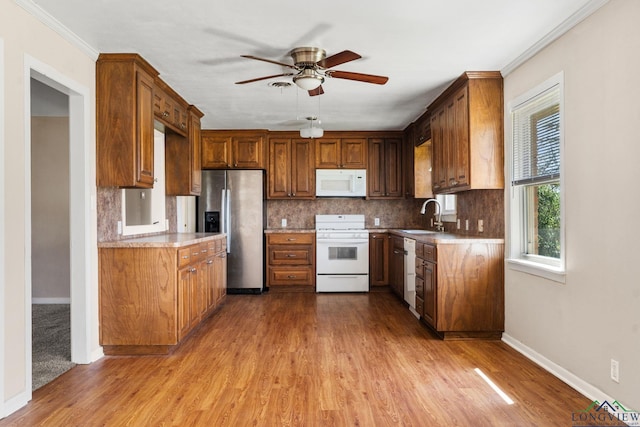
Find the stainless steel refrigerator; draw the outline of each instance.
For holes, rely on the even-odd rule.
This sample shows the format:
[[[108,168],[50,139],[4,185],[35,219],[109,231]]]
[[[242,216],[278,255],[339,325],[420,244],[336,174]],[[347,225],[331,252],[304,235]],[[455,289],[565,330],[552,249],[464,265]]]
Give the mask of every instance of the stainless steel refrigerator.
[[[266,219],[264,196],[264,170],[203,170],[201,194],[196,200],[197,208],[197,231],[210,232],[222,232],[227,234],[227,293],[261,293],[264,288],[264,227]]]

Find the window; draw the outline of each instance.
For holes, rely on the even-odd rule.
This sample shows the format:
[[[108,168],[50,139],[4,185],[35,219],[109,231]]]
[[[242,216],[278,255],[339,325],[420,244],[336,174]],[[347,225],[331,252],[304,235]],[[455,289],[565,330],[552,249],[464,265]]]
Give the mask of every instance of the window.
[[[122,189],[122,212],[123,224],[122,235],[132,235],[157,232],[161,232],[167,230],[165,209],[165,148],[165,134],[155,129],[154,134],[154,184],[152,189]]]
[[[510,103],[511,123],[512,127],[511,138],[511,198],[510,202],[511,220],[511,236],[510,259],[512,265],[520,266],[524,270],[563,282],[564,262],[561,169],[562,171],[562,121],[563,75],[559,74],[541,85]]]

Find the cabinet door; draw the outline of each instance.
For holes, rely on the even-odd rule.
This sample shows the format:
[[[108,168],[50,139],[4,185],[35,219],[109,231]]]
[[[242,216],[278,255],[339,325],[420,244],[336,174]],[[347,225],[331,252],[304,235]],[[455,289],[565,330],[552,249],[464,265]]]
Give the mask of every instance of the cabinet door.
[[[384,140],[379,138],[373,138],[369,140],[367,177],[368,197],[373,198],[380,197],[384,197],[386,189],[385,184],[384,167],[385,169],[385,159]]]
[[[230,167],[230,158],[231,136],[221,136],[209,134],[205,130],[202,134],[202,156],[201,160],[203,169],[226,169]]]
[[[289,139],[279,139],[270,139],[269,144],[269,166],[268,177],[269,181],[268,188],[268,199],[285,199],[291,197],[291,143]]]
[[[445,126],[446,124],[445,109],[442,107],[433,112],[431,116],[431,131],[432,139],[433,161],[432,176],[434,192],[442,191],[446,185],[446,167],[445,144]]]
[[[232,167],[243,169],[259,169],[264,168],[263,155],[263,138],[260,136],[244,136],[240,137],[232,137],[232,158],[233,160]]]
[[[336,139],[328,139],[322,138],[316,140],[316,158],[315,167],[321,169],[332,169],[341,167],[340,150],[340,140]]]
[[[189,144],[191,152],[191,166],[190,170],[191,174],[191,195],[200,195],[201,189],[201,168],[202,170],[201,161],[201,126],[200,117],[192,112],[189,115]]]
[[[452,171],[450,175],[453,179],[452,186],[461,187],[469,185],[469,161],[470,155],[469,132],[468,93],[468,87],[466,86],[455,93],[453,99],[453,109],[450,111],[453,113],[452,126],[453,128],[451,145],[452,151],[450,154]]]
[[[226,295],[227,285],[227,264],[226,253],[224,250],[221,252],[219,252],[214,260],[215,278],[216,298],[216,305],[220,303]],[[227,247],[225,242],[225,244],[223,244],[223,248]]]
[[[191,326],[191,275],[192,277],[191,267],[187,267],[178,271],[178,280],[177,284],[178,292],[177,300],[178,304],[178,339],[181,340],[188,334]]]
[[[385,178],[386,196],[392,198],[402,198],[403,196],[402,151],[403,140],[400,138],[390,138],[385,140]]]
[[[305,139],[293,139],[291,142],[291,196],[297,198],[303,198],[310,199],[315,198],[315,180],[314,157],[315,148],[313,140]]]
[[[137,137],[136,139],[137,183],[152,186],[154,179],[154,131],[153,92],[154,82],[152,78],[145,73],[138,71],[137,74]]]
[[[403,238],[396,236],[391,236],[389,248],[390,252],[389,257],[390,269],[390,273],[389,277],[391,288],[398,297],[404,300],[404,242]]]
[[[436,264],[426,261],[425,260],[423,269],[424,283],[424,298],[423,317],[425,321],[435,328],[437,328],[437,287]]]
[[[342,168],[355,169],[363,169],[367,167],[367,142],[365,138],[342,138],[340,145],[340,165]]]
[[[370,268],[370,284],[373,286],[377,286],[388,285],[389,281],[388,245],[388,235],[385,233],[372,233],[369,240],[370,244],[369,248],[370,254],[370,258],[369,262]]]

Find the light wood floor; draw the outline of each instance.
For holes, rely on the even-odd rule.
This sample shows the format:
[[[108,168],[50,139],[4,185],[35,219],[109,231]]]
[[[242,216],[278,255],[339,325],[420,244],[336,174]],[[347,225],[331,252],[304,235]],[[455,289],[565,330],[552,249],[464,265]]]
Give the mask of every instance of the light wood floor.
[[[366,294],[270,293],[263,295],[230,295],[220,310],[202,324],[176,352],[170,356],[106,357],[90,365],[79,365],[34,393],[32,402],[12,416],[0,421],[0,425],[45,426],[353,426],[483,426],[572,426],[572,413],[586,408],[590,401],[501,342],[439,341],[388,291],[379,291]],[[516,403],[508,405],[474,372],[478,367]]]

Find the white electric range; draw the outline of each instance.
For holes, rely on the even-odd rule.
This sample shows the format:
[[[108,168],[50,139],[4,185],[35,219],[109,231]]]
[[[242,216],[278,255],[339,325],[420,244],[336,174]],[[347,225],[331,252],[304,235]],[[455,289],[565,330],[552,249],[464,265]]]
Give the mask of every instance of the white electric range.
[[[365,220],[364,215],[316,215],[316,292],[369,292],[369,232],[364,228]]]

